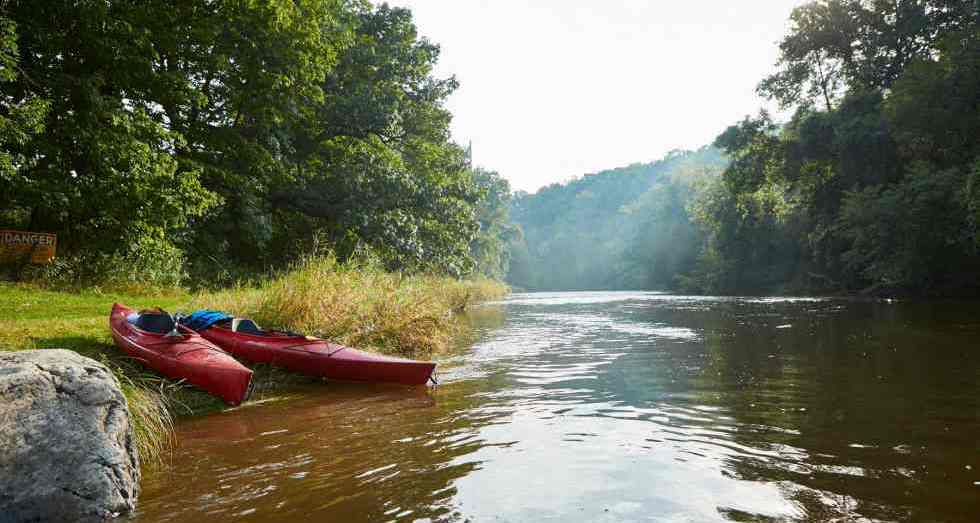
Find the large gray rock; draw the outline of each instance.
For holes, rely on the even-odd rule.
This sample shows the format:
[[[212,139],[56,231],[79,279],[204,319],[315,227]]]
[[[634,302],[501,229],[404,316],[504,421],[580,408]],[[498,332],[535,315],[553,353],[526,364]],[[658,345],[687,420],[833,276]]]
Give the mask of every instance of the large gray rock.
[[[0,523],[56,521],[98,521],[132,511],[137,497],[140,476],[138,459],[126,401],[115,378],[104,365],[71,351],[57,349],[16,352],[0,352]]]

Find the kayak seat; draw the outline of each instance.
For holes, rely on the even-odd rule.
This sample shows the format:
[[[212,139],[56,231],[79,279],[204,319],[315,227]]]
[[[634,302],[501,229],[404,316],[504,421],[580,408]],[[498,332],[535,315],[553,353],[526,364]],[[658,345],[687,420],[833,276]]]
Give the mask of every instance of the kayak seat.
[[[243,318],[234,318],[231,323],[231,331],[236,332],[263,336],[267,334],[252,320]]]
[[[141,313],[132,323],[142,330],[160,334],[166,334],[174,330],[176,326],[174,319],[168,314],[164,313]]]

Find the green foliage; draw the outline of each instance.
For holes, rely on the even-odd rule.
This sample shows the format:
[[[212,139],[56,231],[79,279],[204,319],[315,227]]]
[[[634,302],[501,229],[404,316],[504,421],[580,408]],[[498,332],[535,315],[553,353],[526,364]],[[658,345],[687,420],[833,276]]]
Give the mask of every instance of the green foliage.
[[[976,256],[976,234],[969,228],[964,228],[976,203],[969,182],[958,169],[939,170],[925,162],[915,163],[901,182],[885,186],[875,186],[847,193],[839,220],[842,235],[850,241],[850,249],[842,255],[847,269],[876,289],[906,289],[921,293],[949,292],[963,285],[976,287],[975,274],[980,262]]]
[[[704,250],[692,272],[681,279],[686,288],[700,292],[733,293],[752,293],[762,289],[774,290],[784,285],[797,271],[801,262],[801,254],[796,233],[800,212],[799,204],[789,198],[779,182],[768,182],[753,192],[734,193],[726,181],[718,182],[714,181],[699,192],[690,205],[690,210],[705,237]]]
[[[480,227],[479,232],[470,244],[470,251],[475,263],[475,272],[492,279],[503,280],[509,271],[511,254],[510,245],[520,236],[519,229],[510,222],[509,211],[511,196],[509,183],[495,172],[474,168],[471,174],[474,183],[483,193],[478,205],[477,214]]]
[[[216,203],[215,197],[200,184],[197,170],[182,169],[172,152],[183,145],[183,138],[152,117],[151,113],[135,103],[136,92],[150,81],[142,68],[134,68],[133,56],[146,51],[140,31],[128,22],[137,10],[126,3],[80,2],[69,5],[61,2],[9,2],[6,12],[17,24],[21,59],[18,77],[4,87],[7,97],[19,98],[34,95],[50,101],[42,131],[4,147],[9,154],[32,159],[11,176],[0,179],[0,191],[11,196],[4,205],[4,215],[18,217],[11,226],[59,233],[60,254],[126,258],[132,250],[144,253],[152,245],[160,248],[155,257],[170,256],[186,225]]]
[[[889,88],[913,61],[931,58],[945,35],[964,29],[976,20],[975,6],[964,0],[881,1],[877,0],[814,0],[796,8],[790,18],[791,30],[780,43],[781,55],[777,71],[762,81],[759,87],[759,92],[777,100],[785,107],[812,106],[818,100],[824,103],[824,110],[833,110],[836,101],[847,89],[866,90],[880,90]]]
[[[515,198],[513,216],[524,228],[526,243],[514,244],[510,282],[526,288],[661,288],[670,286],[696,292],[746,293],[862,291],[895,294],[972,294],[980,291],[976,276],[980,263],[980,162],[980,41],[978,5],[946,0],[884,2],[864,0],[816,0],[794,10],[790,31],[781,43],[778,69],[760,83],[759,92],[796,111],[788,122],[778,125],[766,112],[728,127],[713,144],[730,160],[720,177],[711,173],[712,161],[703,162],[708,169],[686,169],[671,165],[671,157],[645,172],[632,168],[604,173]]]
[[[761,113],[757,119],[747,118],[737,125],[731,126],[716,139],[715,146],[725,151],[731,158],[731,163],[726,170],[725,181],[730,191],[736,194],[753,192],[760,189],[767,181],[777,174],[773,172],[779,168],[781,142],[776,135],[776,128],[767,113]]]
[[[980,255],[980,158],[972,164],[967,174],[962,195],[962,200],[966,210],[966,227],[964,231],[968,242],[972,242],[971,252],[972,256],[976,256]]]
[[[107,253],[98,251],[58,257],[47,265],[31,265],[22,268],[18,279],[27,280],[48,288],[57,289],[91,286],[130,289],[145,289],[178,288],[185,278],[185,253],[166,239],[149,235],[134,237],[123,249]]]
[[[493,172],[471,168],[463,149],[449,140],[450,114],[444,103],[457,86],[455,79],[432,76],[440,48],[418,35],[409,10],[355,0],[177,1],[10,0],[0,10],[0,182],[2,226],[58,232],[60,260],[40,270],[51,282],[88,281],[177,285],[190,273],[207,282],[223,282],[284,267],[304,254],[331,251],[344,261],[368,254],[387,270],[502,277],[525,289],[627,288],[677,286],[703,292],[829,291],[863,289],[924,293],[966,288],[978,261],[980,124],[980,38],[976,4],[956,0],[814,0],[794,10],[775,71],[759,84],[759,92],[796,112],[784,125],[764,113],[729,127],[710,149],[672,153],[659,162],[606,171],[511,198],[506,182]]]
[[[536,276],[533,263],[523,232],[518,225],[515,235],[508,241],[509,264],[505,279],[509,284],[523,291],[535,288],[536,284]]]
[[[20,72],[20,52],[17,40],[16,22],[4,16],[0,16],[0,83],[3,87],[0,103],[0,190],[8,189],[11,184],[24,181],[24,171],[35,163],[36,159],[24,153],[23,148],[32,137],[44,131],[44,120],[50,106],[49,101],[35,95],[30,91],[18,93],[11,92],[10,86],[23,76]],[[21,221],[25,219],[24,209],[11,207],[0,208],[0,221]]]
[[[980,117],[980,48],[974,7],[960,2],[871,2],[833,0],[808,3],[793,12],[793,28],[782,44],[780,70],[760,84],[760,91],[797,110],[792,120],[778,129],[765,114],[727,129],[715,143],[733,158],[724,175],[724,188],[716,184],[693,199],[693,212],[707,239],[696,270],[681,279],[698,290],[716,292],[822,291],[852,289],[893,293],[968,293],[977,291],[976,206],[975,166]],[[815,109],[816,98],[824,98],[824,110]]]
[[[260,272],[283,265],[325,244],[344,258],[366,249],[378,255],[388,268],[462,275],[478,270],[497,275],[506,269],[506,256],[491,235],[507,233],[497,223],[479,237],[480,249],[472,249],[486,205],[506,205],[483,201],[485,190],[468,171],[463,150],[449,140],[450,114],[443,105],[457,83],[431,75],[440,49],[418,35],[409,10],[355,0],[235,1],[186,0],[41,2],[14,0],[4,3],[0,27],[0,191],[12,196],[0,206],[2,225],[58,233],[61,261],[48,271],[81,278],[121,263],[125,274],[172,272],[169,279],[179,281],[186,272],[182,259],[196,275]],[[486,215],[487,225],[505,218]]]
[[[221,196],[222,204],[206,216],[193,231],[196,250],[241,264],[261,265],[269,260],[262,253],[275,252],[271,244],[275,231],[268,198],[274,188],[290,182],[296,173],[298,148],[308,127],[317,119],[317,108],[325,98],[322,85],[326,74],[336,65],[338,53],[350,40],[349,13],[341,2],[310,0],[291,2],[206,2],[192,0],[176,2],[155,2],[133,21],[146,35],[148,53],[134,57],[152,72],[137,104],[154,109],[157,118],[186,138],[186,145],[173,151],[181,166],[199,170],[205,187]]]
[[[686,250],[671,253],[657,252],[659,246],[674,241],[687,241],[681,249],[693,249],[698,240],[691,227],[682,201],[694,180],[720,168],[725,162],[717,149],[708,147],[697,151],[673,151],[660,161],[590,174],[563,185],[551,185],[532,195],[517,193],[511,207],[511,216],[522,229],[523,236],[512,239],[513,259],[507,281],[518,287],[535,290],[560,289],[646,288],[668,284],[673,279],[665,275],[665,267],[686,264],[690,257]],[[650,241],[664,242],[655,246]]]
[[[902,77],[896,82],[885,105],[885,113],[904,157],[910,159],[925,159],[942,166],[963,165],[980,155],[980,120],[977,115],[980,99],[980,32],[975,30],[949,35],[942,43],[938,60],[926,59],[913,62]]]
[[[325,234],[341,256],[350,256],[362,243],[381,255],[391,269],[432,270],[457,275],[469,273],[473,267],[469,246],[476,233],[480,190],[466,171],[463,150],[448,140],[450,115],[441,104],[456,87],[455,79],[435,79],[430,75],[438,55],[438,47],[418,37],[409,10],[384,6],[374,9],[357,9],[350,19],[352,44],[339,51],[337,65],[323,78],[324,103],[318,105],[315,120],[304,128],[295,177],[271,191],[268,200],[281,225],[291,230],[297,220]]]

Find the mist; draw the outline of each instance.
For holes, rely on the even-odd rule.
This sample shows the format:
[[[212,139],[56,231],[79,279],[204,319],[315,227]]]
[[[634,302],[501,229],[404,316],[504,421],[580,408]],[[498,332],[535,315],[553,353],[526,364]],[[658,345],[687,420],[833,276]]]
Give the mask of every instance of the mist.
[[[550,185],[532,194],[517,192],[512,199],[510,217],[524,233],[512,241],[508,283],[522,290],[669,289],[682,284],[680,279],[695,263],[705,237],[689,213],[689,207],[701,189],[718,179],[727,162],[718,148],[708,146],[696,151],[672,151],[660,160],[588,174],[565,183]]]

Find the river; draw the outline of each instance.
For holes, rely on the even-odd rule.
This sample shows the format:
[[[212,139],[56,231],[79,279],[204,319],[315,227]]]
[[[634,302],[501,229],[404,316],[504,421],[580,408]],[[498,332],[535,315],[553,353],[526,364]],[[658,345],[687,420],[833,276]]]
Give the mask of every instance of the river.
[[[835,299],[690,297],[655,293],[519,293],[471,313],[472,341],[440,360],[440,385],[432,390],[325,383],[292,391],[289,398],[178,421],[179,446],[168,467],[145,474],[136,522],[203,522],[562,521],[980,521],[980,308],[976,305]]]

